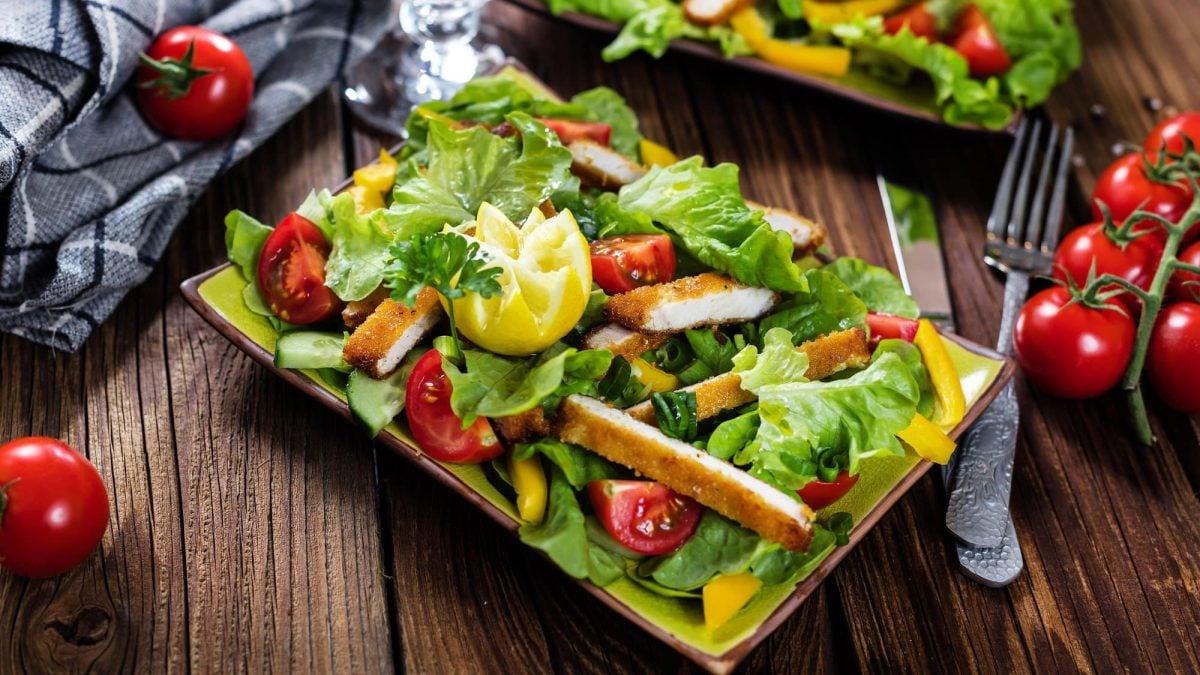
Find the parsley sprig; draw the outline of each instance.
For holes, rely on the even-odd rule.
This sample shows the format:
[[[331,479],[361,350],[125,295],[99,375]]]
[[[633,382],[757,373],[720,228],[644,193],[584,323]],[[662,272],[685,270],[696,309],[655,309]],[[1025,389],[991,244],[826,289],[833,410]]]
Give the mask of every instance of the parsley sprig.
[[[420,292],[427,286],[432,288],[447,300],[451,333],[457,352],[462,354],[462,345],[457,332],[453,301],[463,297],[470,291],[488,299],[501,294],[502,289],[497,278],[502,272],[501,268],[487,265],[491,260],[481,251],[479,243],[452,232],[418,234],[406,241],[394,242],[390,247],[391,259],[383,271],[384,285],[391,290],[391,297],[409,307],[414,306]]]

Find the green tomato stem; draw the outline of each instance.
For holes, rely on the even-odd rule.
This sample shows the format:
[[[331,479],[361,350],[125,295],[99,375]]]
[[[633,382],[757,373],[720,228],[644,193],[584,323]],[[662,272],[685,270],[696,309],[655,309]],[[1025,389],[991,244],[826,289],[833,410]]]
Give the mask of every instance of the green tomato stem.
[[[1144,368],[1150,340],[1157,317],[1162,307],[1167,284],[1175,270],[1184,269],[1187,264],[1178,261],[1177,254],[1186,232],[1200,220],[1200,193],[1195,193],[1191,205],[1178,224],[1169,223],[1160,218],[1140,218],[1141,211],[1133,213],[1128,220],[1147,219],[1163,223],[1168,235],[1163,254],[1149,290],[1134,293],[1142,300],[1142,311],[1137,328],[1133,352],[1122,382],[1122,387],[1125,392],[1137,440],[1144,445],[1152,445],[1155,441],[1141,387],[1141,379]],[[1195,186],[1195,178],[1189,175],[1189,183]],[[1125,285],[1128,290],[1134,290]]]

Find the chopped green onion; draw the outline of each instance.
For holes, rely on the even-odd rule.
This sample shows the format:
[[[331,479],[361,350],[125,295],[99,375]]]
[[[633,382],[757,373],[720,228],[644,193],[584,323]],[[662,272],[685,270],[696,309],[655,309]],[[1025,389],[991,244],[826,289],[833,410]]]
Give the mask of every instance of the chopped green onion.
[[[715,374],[713,370],[703,362],[699,360],[694,360],[686,367],[675,374],[685,386],[697,383],[711,377]]]
[[[842,546],[849,543],[849,535],[854,525],[853,517],[850,513],[844,512],[838,512],[831,515],[826,522],[826,526],[835,536],[835,541],[838,546]]]
[[[698,418],[696,408],[696,397],[694,392],[681,392],[677,391],[657,393],[652,396],[652,404],[659,427],[663,433],[673,438],[689,442],[696,438],[698,431]]]
[[[674,336],[651,353],[653,362],[660,368],[667,372],[674,374],[684,369],[693,359],[693,354],[686,341],[678,336]]]

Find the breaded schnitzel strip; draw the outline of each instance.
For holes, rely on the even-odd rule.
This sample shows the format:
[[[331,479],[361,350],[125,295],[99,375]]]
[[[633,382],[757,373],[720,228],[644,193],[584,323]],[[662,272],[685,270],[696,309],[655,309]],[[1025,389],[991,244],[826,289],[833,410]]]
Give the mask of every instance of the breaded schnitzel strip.
[[[646,332],[671,333],[702,326],[747,322],[765,315],[778,300],[778,296],[771,290],[749,286],[715,273],[703,273],[670,282],[642,287],[610,298],[604,309],[605,317],[630,329]]]
[[[443,313],[436,291],[427,287],[421,291],[413,308],[409,308],[390,298],[383,300],[375,310],[354,332],[347,341],[342,355],[349,364],[376,379],[382,379],[398,367],[406,353],[419,342],[437,322]]]
[[[620,356],[630,360],[637,358],[646,352],[657,348],[669,340],[671,335],[662,333],[645,333],[629,329],[614,323],[607,323],[596,327],[584,336],[582,344],[586,349],[601,349],[610,351],[616,356]]]
[[[683,442],[667,437],[656,428],[641,422],[599,400],[579,395],[573,395],[564,400],[553,425],[555,433],[561,440],[582,446],[690,497],[767,538],[793,550],[806,551],[812,537],[812,511],[804,504],[731,464]]]
[[[828,334],[801,344],[796,350],[806,353],[810,359],[806,377],[811,380],[820,380],[844,369],[866,365],[870,360],[870,353],[865,334],[859,327]],[[754,401],[756,396],[740,387],[740,376],[735,373],[724,373],[680,390],[694,392],[696,396],[697,419],[701,421],[726,411]],[[652,425],[656,424],[656,417],[650,401],[645,401],[628,409],[628,413],[638,420]]]

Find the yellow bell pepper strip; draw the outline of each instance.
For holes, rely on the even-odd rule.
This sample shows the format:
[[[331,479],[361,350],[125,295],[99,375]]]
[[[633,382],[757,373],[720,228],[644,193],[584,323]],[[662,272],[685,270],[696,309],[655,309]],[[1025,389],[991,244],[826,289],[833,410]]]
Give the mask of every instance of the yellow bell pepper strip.
[[[896,434],[902,441],[910,447],[922,458],[938,464],[946,464],[949,460],[956,447],[955,441],[948,436],[942,429],[918,413],[914,417],[909,426]]]
[[[766,23],[756,9],[752,7],[738,12],[731,17],[730,25],[763,60],[795,71],[834,76],[842,76],[848,72],[851,60],[850,50],[842,47],[805,45],[770,37]]]
[[[381,149],[379,162],[356,169],[353,174],[353,180],[354,184],[382,194],[392,189],[394,184],[398,163],[385,149]]]
[[[372,190],[362,185],[353,185],[347,190],[351,195],[355,204],[355,208],[358,213],[363,214],[369,213],[385,206],[380,192]]]
[[[718,628],[738,613],[761,588],[763,582],[749,572],[743,572],[738,574],[718,576],[703,587],[702,598],[703,610],[706,626],[710,631]]]
[[[456,128],[458,122],[454,119],[423,106],[418,106],[414,108],[413,112],[428,120],[436,120],[445,125],[451,128]]]
[[[639,143],[639,152],[643,164],[647,166],[656,166],[665,167],[674,164],[678,161],[678,157],[670,150],[664,146],[644,138]]]
[[[680,381],[676,376],[659,368],[639,357],[632,360],[631,364],[634,377],[647,386],[654,392],[674,391],[680,387]]]
[[[829,24],[840,23],[850,21],[860,15],[866,17],[890,13],[908,4],[908,0],[847,0],[839,2],[804,0],[802,4],[804,18],[810,21],[816,21]]]
[[[935,413],[932,422],[940,427],[948,429],[958,424],[965,415],[966,405],[959,375],[935,327],[927,319],[921,319],[913,342],[919,349],[930,376],[935,394]]]
[[[547,481],[539,457],[535,455],[527,459],[519,460],[513,459],[510,454],[509,471],[517,497],[516,501],[518,513],[523,520],[536,524],[543,520],[548,498]]]

